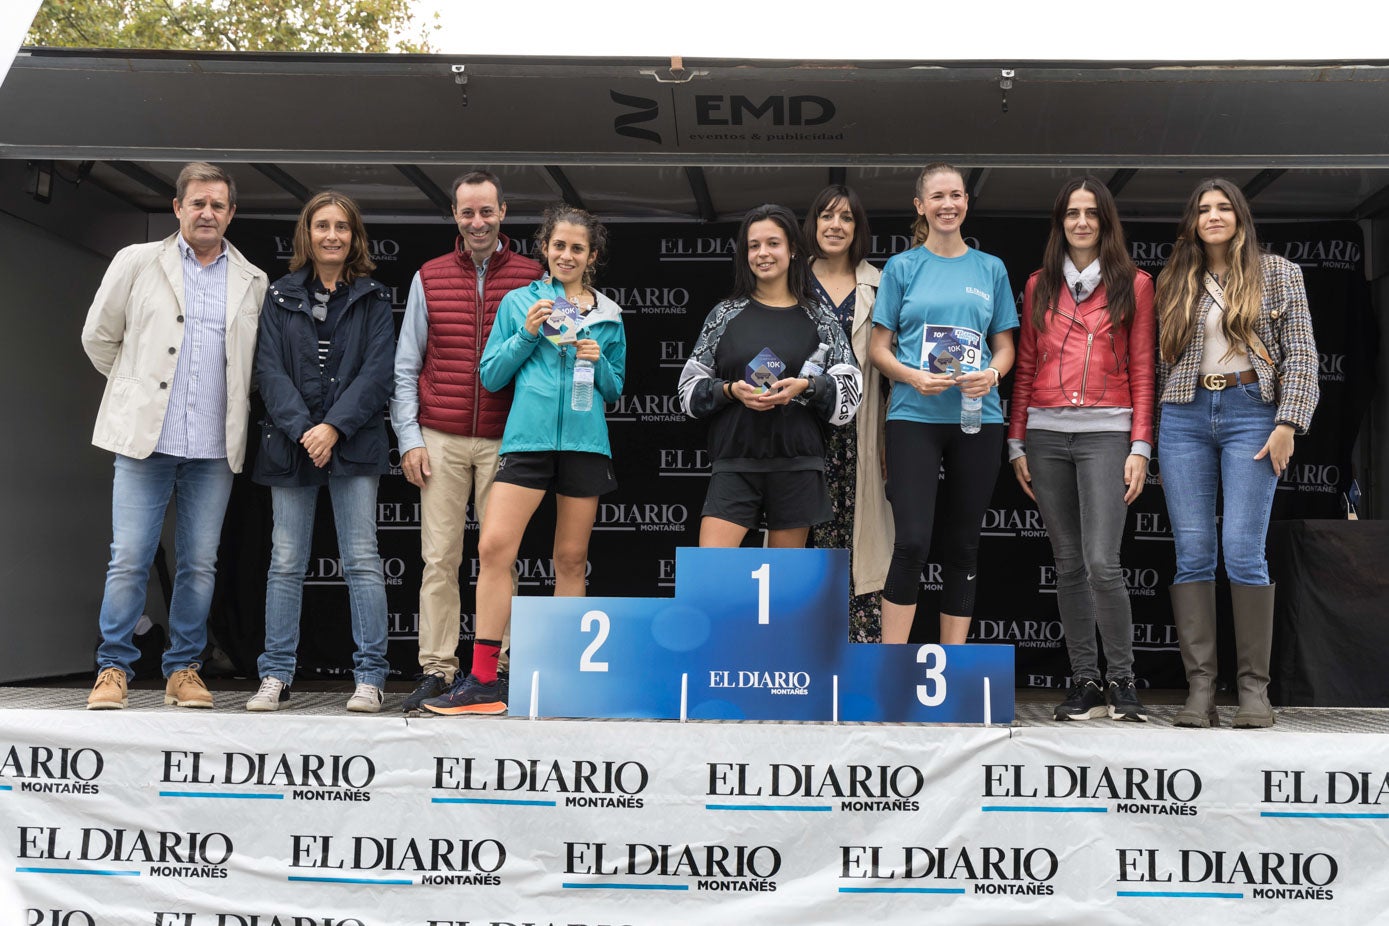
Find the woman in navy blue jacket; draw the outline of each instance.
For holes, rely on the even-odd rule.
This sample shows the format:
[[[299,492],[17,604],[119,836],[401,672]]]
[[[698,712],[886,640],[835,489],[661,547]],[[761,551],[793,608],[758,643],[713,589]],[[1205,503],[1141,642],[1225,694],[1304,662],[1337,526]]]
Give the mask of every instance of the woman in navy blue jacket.
[[[261,316],[254,371],[268,414],[262,424],[253,481],[271,487],[274,522],[266,598],[266,646],[258,662],[261,688],[246,704],[249,711],[273,711],[289,696],[298,642],[303,579],[308,561],[319,487],[329,486],[342,566],[349,590],[356,688],[346,707],[349,711],[378,712],[386,674],[387,613],[383,574],[376,538],[376,499],[379,476],[389,468],[384,410],[392,389],[394,342],[389,289],[367,276],[375,268],[358,205],[340,193],[325,190],[306,203],[296,227],[290,273],[269,286]]]

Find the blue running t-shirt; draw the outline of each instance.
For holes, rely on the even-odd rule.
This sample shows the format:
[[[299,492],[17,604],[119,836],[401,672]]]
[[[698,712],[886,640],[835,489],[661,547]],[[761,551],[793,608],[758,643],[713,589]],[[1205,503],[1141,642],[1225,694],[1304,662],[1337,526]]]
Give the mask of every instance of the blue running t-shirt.
[[[987,340],[991,335],[1019,327],[1019,320],[1006,270],[999,258],[973,249],[956,258],[939,257],[921,245],[892,257],[885,265],[873,312],[873,322],[896,333],[895,357],[906,367],[951,373],[956,362],[965,371],[983,369],[993,357]],[[955,387],[930,398],[899,384],[894,384],[887,419],[947,424],[959,422],[961,394]],[[1003,423],[999,391],[991,390],[983,400],[982,420],[987,423]]]

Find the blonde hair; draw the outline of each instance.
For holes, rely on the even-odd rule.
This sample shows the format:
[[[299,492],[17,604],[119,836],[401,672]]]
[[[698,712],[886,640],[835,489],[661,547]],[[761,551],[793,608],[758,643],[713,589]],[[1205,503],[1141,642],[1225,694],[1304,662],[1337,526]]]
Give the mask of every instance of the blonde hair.
[[[932,176],[943,173],[952,173],[959,177],[963,186],[965,182],[964,175],[960,169],[946,162],[940,161],[930,163],[922,170],[916,182],[915,191],[917,199],[924,200],[925,183]],[[918,246],[925,243],[929,235],[929,225],[924,215],[918,214],[912,225],[913,239],[913,246]]]

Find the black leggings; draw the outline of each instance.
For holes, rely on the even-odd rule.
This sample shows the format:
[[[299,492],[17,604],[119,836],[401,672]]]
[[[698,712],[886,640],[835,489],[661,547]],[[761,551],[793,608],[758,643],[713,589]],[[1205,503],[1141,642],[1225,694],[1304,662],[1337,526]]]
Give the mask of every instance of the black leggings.
[[[883,594],[888,603],[911,606],[917,602],[922,571],[930,551],[934,520],[938,512],[943,525],[937,548],[941,551],[943,588],[941,612],[959,616],[972,616],[975,598],[978,547],[981,523],[996,482],[1005,435],[1004,424],[984,424],[978,434],[965,434],[957,424],[929,424],[891,419],[886,423],[887,495],[893,510],[896,534],[893,554]],[[937,513],[937,492],[943,482],[944,495]],[[945,472],[943,481],[937,477],[943,461]]]

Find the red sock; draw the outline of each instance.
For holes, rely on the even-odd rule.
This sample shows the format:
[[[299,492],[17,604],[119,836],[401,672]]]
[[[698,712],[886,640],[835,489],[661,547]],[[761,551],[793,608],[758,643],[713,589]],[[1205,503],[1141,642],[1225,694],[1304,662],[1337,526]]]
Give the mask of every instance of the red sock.
[[[478,639],[474,641],[471,674],[481,682],[489,685],[497,680],[497,666],[501,648],[500,641]]]

